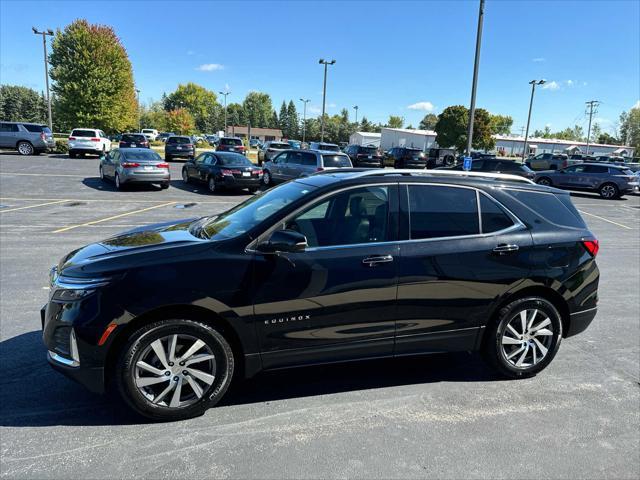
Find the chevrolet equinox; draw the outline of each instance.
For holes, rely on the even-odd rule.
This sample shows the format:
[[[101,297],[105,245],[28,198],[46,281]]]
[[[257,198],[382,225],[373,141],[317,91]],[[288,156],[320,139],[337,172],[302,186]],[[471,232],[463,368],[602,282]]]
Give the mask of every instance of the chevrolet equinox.
[[[50,272],[50,300],[40,313],[49,364],[99,394],[113,386],[129,406],[142,415],[161,421],[198,416],[224,396],[234,376],[250,377],[263,370],[324,363],[456,351],[480,351],[489,364],[507,378],[529,378],[544,369],[556,355],[562,339],[584,331],[596,315],[599,272],[595,260],[599,245],[565,192],[511,175],[461,172],[346,169],[322,173],[292,181],[262,193],[221,214],[141,227],[70,252]]]

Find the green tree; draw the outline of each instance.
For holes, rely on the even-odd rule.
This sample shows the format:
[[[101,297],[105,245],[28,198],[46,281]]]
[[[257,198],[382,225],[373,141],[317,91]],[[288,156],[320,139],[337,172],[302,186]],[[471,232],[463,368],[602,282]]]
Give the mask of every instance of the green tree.
[[[637,155],[640,150],[640,106],[632,109],[627,113],[624,111],[620,118],[620,136],[623,144],[634,148]]]
[[[297,110],[293,101],[294,100],[290,100],[287,107],[287,113],[289,125],[289,133],[288,137],[296,140],[299,136],[299,119],[298,115]]]
[[[386,125],[386,127],[391,128],[402,128],[402,127],[404,123],[404,118],[399,116],[390,115]]]
[[[161,131],[167,131],[167,113],[164,109],[162,102],[155,102],[147,107],[141,105],[140,114],[140,122],[141,128],[154,128]]]
[[[595,122],[592,126],[590,134],[590,142],[595,142],[602,132],[602,130],[599,124],[600,123]]]
[[[375,124],[374,123],[369,121],[366,117],[363,116],[358,127],[356,128],[360,131],[366,132],[379,133],[380,131],[380,126]]]
[[[442,147],[454,147],[460,152],[465,150],[467,142],[467,134],[469,114],[467,108],[461,105],[447,107],[438,117],[438,121],[434,129],[437,134],[437,142]],[[492,149],[495,145],[495,141],[492,137],[492,131],[491,114],[483,109],[479,108],[475,110],[472,147],[485,150]]]
[[[613,136],[605,132],[603,132],[597,137],[596,142],[600,144],[620,145],[619,144],[619,140]]]
[[[271,99],[268,94],[260,92],[250,92],[245,98],[242,105],[244,110],[245,121],[243,123],[250,122],[252,127],[260,127],[265,128],[269,127],[272,119],[272,112],[273,108]]]
[[[278,126],[282,131],[284,137],[289,138],[289,121],[287,111],[287,107],[285,101],[283,101],[280,108],[280,112],[278,118]]]
[[[63,31],[57,30],[52,43],[52,52],[49,58],[51,68],[52,90],[56,96],[56,129],[65,130],[80,126],[99,128],[107,132],[120,132],[136,128],[138,123],[138,109],[134,86],[132,67],[125,49],[111,27],[91,24],[82,18],[67,25]]]
[[[200,132],[210,132],[219,128],[219,119],[221,112],[223,116],[223,109],[217,100],[216,93],[194,83],[190,82],[185,84],[179,84],[176,90],[167,96],[164,102],[164,106],[165,110],[169,111],[184,107],[192,116],[195,122],[195,128]]]
[[[166,124],[167,130],[176,133],[176,134],[187,135],[193,134],[195,130],[195,122],[192,115],[185,108],[179,108],[166,112]]]
[[[46,100],[43,93],[39,93],[28,87],[9,85],[2,85],[0,88],[0,118],[7,121],[19,121],[39,123],[46,123],[48,118]]]
[[[490,115],[492,133],[495,134],[508,135],[510,132],[513,125],[513,117],[506,115]]]
[[[438,120],[438,116],[432,113],[427,113],[424,117],[420,122],[419,127],[419,129],[426,130],[433,130]]]
[[[232,103],[227,106],[227,120],[228,126],[236,125],[237,126],[246,124],[245,111],[242,105],[236,103]],[[256,126],[252,124],[252,128]]]

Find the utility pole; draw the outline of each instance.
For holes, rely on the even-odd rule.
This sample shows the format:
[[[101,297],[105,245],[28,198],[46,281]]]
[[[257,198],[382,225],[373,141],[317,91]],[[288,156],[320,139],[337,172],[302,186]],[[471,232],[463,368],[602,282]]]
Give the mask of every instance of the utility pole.
[[[52,115],[49,83],[48,66],[47,55],[46,36],[53,36],[54,34],[53,30],[49,29],[41,31],[39,31],[34,27],[32,27],[33,34],[42,35],[43,43],[44,61],[45,73],[45,77],[47,94],[48,116],[49,128],[53,133],[52,119]]]
[[[138,123],[139,128],[138,131],[140,132],[142,131],[141,126],[141,114],[140,109],[141,111],[140,104],[140,91],[139,89],[135,89],[135,90],[137,97]]]
[[[528,117],[524,141],[522,157],[524,162],[527,153],[527,147],[528,135],[530,124],[531,115],[534,95],[536,85],[541,85],[547,82],[543,79],[541,80],[533,80],[528,83],[532,86]]]
[[[311,99],[306,99],[300,98],[300,101],[303,102],[303,134],[302,143],[305,143],[306,135],[306,110],[307,104],[310,100]]]
[[[479,9],[476,45],[474,67],[472,87],[471,102],[469,116],[466,155],[470,156],[472,146],[473,134],[473,130],[475,111],[476,94],[481,45],[484,10],[484,0],[480,0]]]
[[[224,92],[220,91],[219,94],[224,96],[224,119],[225,127],[224,131],[225,137],[227,134],[227,96],[231,93],[230,91],[226,91]]]
[[[327,69],[328,65],[334,65],[336,62],[333,58],[330,62],[320,58],[319,63],[320,64],[324,65],[324,71],[323,94],[322,116],[321,121],[321,141],[322,143],[324,140],[325,112],[326,98],[326,89],[327,73]]]
[[[358,121],[358,109],[359,109],[358,105],[356,105],[353,107],[355,111],[355,122],[357,125]]]
[[[585,102],[589,109],[589,117],[588,132],[587,139],[586,154],[589,155],[590,137],[592,121],[592,118],[595,113],[597,113],[597,108],[600,103],[598,100],[590,100],[592,101]]]

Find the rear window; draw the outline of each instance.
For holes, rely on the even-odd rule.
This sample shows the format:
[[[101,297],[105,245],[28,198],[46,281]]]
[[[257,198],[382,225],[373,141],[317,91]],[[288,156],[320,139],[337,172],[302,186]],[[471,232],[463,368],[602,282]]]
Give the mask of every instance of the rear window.
[[[531,191],[509,189],[504,191],[525,207],[548,221],[557,225],[575,228],[585,228],[586,225],[573,205],[568,194],[555,194]]]
[[[332,168],[337,167],[339,168],[344,167],[348,167],[346,168],[352,167],[351,163],[348,156],[344,155],[322,155],[323,166],[326,168]]]
[[[192,140],[188,137],[171,136],[167,139],[167,143],[180,144],[188,144],[192,143]]]
[[[124,151],[125,149],[120,151],[123,159],[130,161],[133,160],[138,160],[142,161],[147,160],[147,161],[154,160],[162,160],[159,154],[151,150],[131,151]]]
[[[359,153],[371,155],[376,155],[377,153],[377,148],[374,146],[362,146],[358,148]]]
[[[420,150],[411,150],[407,149],[404,154],[406,156],[413,159],[422,158],[424,157],[424,153]]]
[[[27,131],[35,133],[43,133],[41,132],[47,133],[51,133],[50,129],[46,126],[41,125],[23,124],[23,125],[27,130]]]
[[[409,185],[410,228],[411,239],[424,239],[479,234],[479,227],[476,193],[473,189],[427,185]]]
[[[146,142],[146,138],[142,135],[126,134],[121,136],[121,141],[126,142]]]
[[[242,141],[240,139],[230,138],[224,138],[220,139],[220,144],[223,145],[234,146],[238,146],[242,145]]]
[[[72,131],[71,136],[78,137],[97,137],[98,135],[96,131],[92,130],[77,129]]]
[[[317,145],[317,150],[333,151],[337,152],[341,150],[340,149],[339,146],[331,144],[325,144],[321,143]]]
[[[623,169],[611,169],[611,173],[615,175],[634,175],[634,172],[631,170],[627,168]]]
[[[292,148],[290,147],[292,146],[287,143],[276,143],[274,142],[269,145],[269,148],[278,149],[287,149]]]

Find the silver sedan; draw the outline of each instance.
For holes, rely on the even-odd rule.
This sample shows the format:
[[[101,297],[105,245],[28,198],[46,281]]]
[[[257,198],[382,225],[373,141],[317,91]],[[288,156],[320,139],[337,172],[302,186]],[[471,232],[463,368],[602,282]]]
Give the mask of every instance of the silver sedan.
[[[102,180],[110,179],[114,181],[117,189],[121,190],[125,184],[142,183],[147,183],[158,184],[164,189],[168,188],[170,183],[170,177],[169,164],[162,159],[159,154],[146,148],[122,148],[111,151],[100,159],[99,173]]]

